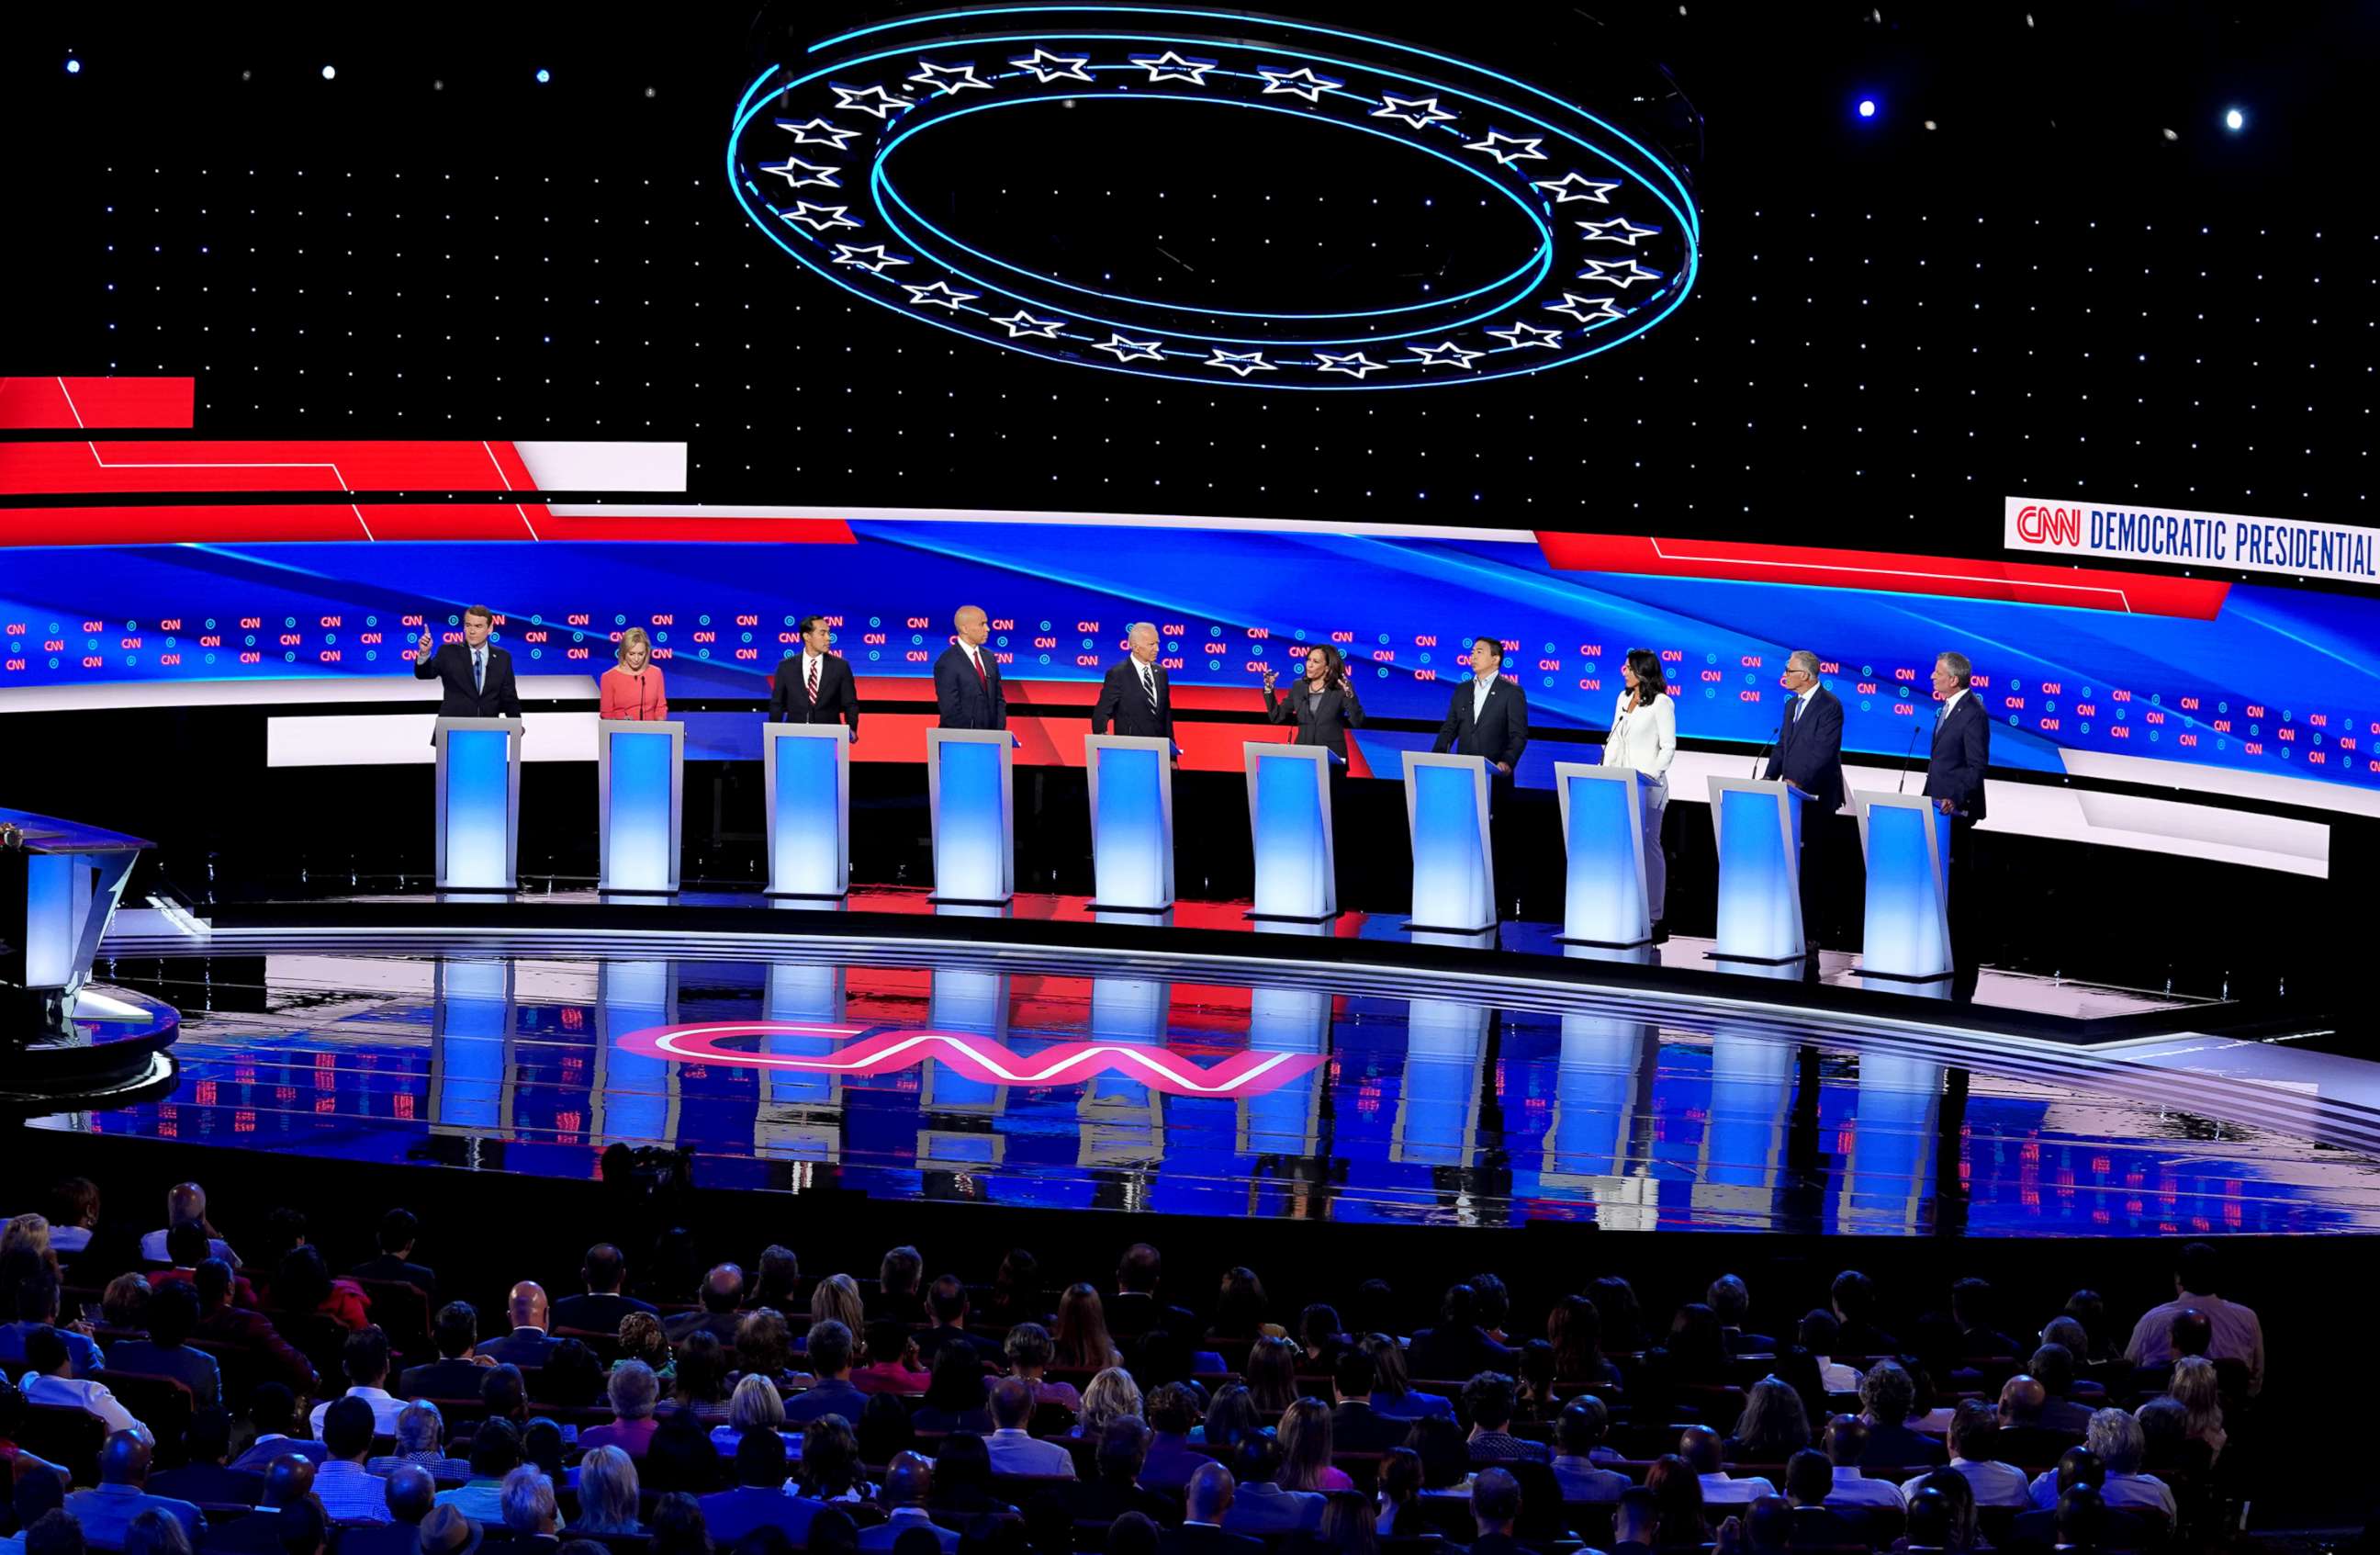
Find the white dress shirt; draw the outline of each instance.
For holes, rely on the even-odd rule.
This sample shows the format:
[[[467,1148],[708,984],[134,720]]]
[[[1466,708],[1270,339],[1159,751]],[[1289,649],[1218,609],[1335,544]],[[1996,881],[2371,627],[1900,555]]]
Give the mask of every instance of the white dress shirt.
[[[1765,1477],[1756,1476],[1739,1477],[1722,1472],[1697,1476],[1706,1504],[1744,1504],[1777,1494],[1772,1483]]]
[[[1820,683],[1815,681],[1796,696],[1797,705],[1793,714],[1794,720],[1797,723],[1806,711],[1807,704],[1820,687]]]
[[[825,655],[809,653],[806,650],[802,656],[803,660],[801,683],[806,697],[813,676],[817,677],[823,691],[823,680],[822,661]]]
[[[396,1421],[409,1401],[394,1396],[382,1388],[357,1386],[349,1388],[345,1395],[359,1398],[371,1404],[374,1413],[376,1435],[396,1435]],[[322,1439],[322,1423],[332,1400],[314,1404],[310,1415],[312,1435],[318,1440]]]
[[[1969,1482],[1978,1507],[2028,1508],[2034,1505],[2031,1490],[2021,1470],[2004,1463],[1952,1458],[1948,1465],[1949,1471],[1961,1475]],[[1905,1481],[1901,1488],[1904,1497],[1912,1495],[1928,1476],[1921,1475]]]
[[[1948,715],[1961,699],[1968,695],[1968,688],[1962,687],[1955,690],[1943,700],[1937,714],[1937,722],[1947,721]]]
[[[105,1385],[93,1379],[49,1376],[27,1371],[19,1384],[26,1403],[78,1408],[102,1420],[110,1435],[121,1431],[133,1431],[144,1440],[150,1440],[150,1431],[119,1403]]]
[[[1667,693],[1657,696],[1645,707],[1629,711],[1630,694],[1623,691],[1616,706],[1614,723],[1604,750],[1603,765],[1629,768],[1653,778],[1662,778],[1676,755],[1677,743],[1674,706]]]
[[[1487,676],[1475,676],[1473,706],[1475,727],[1484,713],[1484,709],[1497,675],[1490,674]]]
[[[2124,1510],[2146,1509],[2158,1512],[2170,1522],[2177,1514],[2177,1503],[2170,1488],[2159,1478],[2151,1475],[2108,1471],[2101,1488],[2104,1504],[2110,1509]],[[2035,1509],[2054,1511],[2058,1501],[2057,1474],[2053,1468],[2036,1476],[2030,1486],[2031,1502]]]
[[[1869,1479],[1857,1467],[1838,1465],[1833,1468],[1832,1487],[1824,1502],[1828,1507],[1881,1507],[1899,1511],[1905,1509],[1906,1500],[1899,1487],[1888,1479]]]
[[[2209,1355],[2216,1359],[2237,1358],[2247,1365],[2250,1394],[2260,1392],[2265,1368],[2264,1343],[2260,1321],[2252,1309],[2215,1295],[2187,1294],[2152,1308],[2139,1320],[2128,1344],[2126,1358],[2136,1366],[2166,1366],[2173,1359],[2169,1330],[2173,1318],[2185,1309],[2194,1309],[2205,1314],[2211,1327]]]

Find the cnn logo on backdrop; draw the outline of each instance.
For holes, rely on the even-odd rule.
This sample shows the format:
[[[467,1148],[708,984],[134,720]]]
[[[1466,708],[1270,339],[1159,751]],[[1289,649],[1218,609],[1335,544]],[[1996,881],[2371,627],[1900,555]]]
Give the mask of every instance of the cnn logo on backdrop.
[[[2082,544],[2082,509],[2028,503],[2019,508],[2016,516],[2016,527],[2020,539],[2026,544],[2080,548]]]

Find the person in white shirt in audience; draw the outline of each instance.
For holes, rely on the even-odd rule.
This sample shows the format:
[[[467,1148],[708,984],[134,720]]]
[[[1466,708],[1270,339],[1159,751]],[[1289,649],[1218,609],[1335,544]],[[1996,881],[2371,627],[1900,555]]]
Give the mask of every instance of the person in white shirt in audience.
[[[2022,1473],[2012,1465],[1970,1456],[1970,1450],[1985,1451],[1998,1427],[1998,1414],[1994,1406],[1980,1400],[1963,1400],[1953,1412],[1948,1434],[1949,1455],[1949,1470],[1963,1476],[1973,1488],[1977,1506],[2025,1508],[2034,1505]],[[1918,1476],[1902,1484],[1903,1496],[1912,1493],[1928,1476]]]
[[[990,1403],[995,1429],[985,1441],[994,1474],[1075,1478],[1075,1473],[1071,1453],[1058,1442],[1036,1440],[1026,1430],[1034,1409],[1035,1391],[1033,1383],[1020,1377],[1001,1378],[991,1390]]]
[[[1889,1480],[1864,1477],[1860,1465],[1867,1445],[1868,1432],[1864,1422],[1852,1415],[1838,1415],[1830,1419],[1823,1432],[1822,1446],[1833,1466],[1833,1482],[1825,1502],[1830,1508],[1882,1508],[1896,1512],[1904,1511],[1907,1501],[1900,1487]]]
[[[2110,1407],[2094,1412],[2088,1427],[2085,1445],[2106,1468],[2101,1492],[2108,1509],[2155,1511],[2170,1524],[2178,1512],[2172,1490],[2159,1477],[2140,1472],[2146,1447],[2145,1436],[2137,1419],[2121,1409]],[[2030,1488],[2032,1503],[2036,1509],[2054,1510],[2058,1496],[2055,1468],[2035,1477]]]
[[[174,1186],[168,1193],[168,1225],[144,1234],[140,1244],[141,1258],[153,1265],[164,1266],[170,1263],[167,1246],[167,1233],[172,1226],[187,1223],[198,1224],[206,1230],[210,1238],[210,1256],[221,1259],[236,1271],[242,1266],[239,1257],[208,1222],[205,1192],[198,1184],[186,1182]]]
[[[368,1400],[351,1394],[329,1403],[318,1431],[325,1446],[325,1457],[317,1467],[314,1490],[327,1518],[341,1524],[385,1524],[391,1520],[386,1504],[387,1479],[370,1473],[365,1465],[376,1427],[372,1407]]]
[[[76,1407],[98,1418],[111,1435],[120,1432],[130,1433],[145,1443],[154,1443],[148,1427],[128,1411],[103,1382],[71,1376],[71,1363],[66,1343],[56,1330],[44,1326],[34,1329],[25,1339],[26,1359],[30,1367],[19,1383],[26,1404]]]
[[[1859,1391],[1861,1373],[1854,1367],[1833,1361],[1832,1355],[1840,1338],[1840,1323],[1826,1309],[1814,1309],[1801,1319],[1797,1338],[1802,1347],[1811,1352],[1819,1369],[1821,1384],[1828,1393],[1855,1394]]]
[[[1735,1477],[1723,1471],[1720,1437],[1707,1426],[1688,1426],[1681,1434],[1678,1452],[1700,1480],[1704,1501],[1707,1505],[1744,1505],[1777,1493],[1770,1480],[1757,1476]]]
[[[390,1345],[386,1333],[375,1324],[347,1335],[342,1350],[342,1367],[351,1384],[343,1396],[360,1399],[372,1407],[375,1435],[394,1437],[407,1401],[391,1394],[384,1387],[390,1364]],[[310,1421],[315,1438],[322,1439],[330,1401],[324,1401],[310,1411]]]
[[[2217,1254],[2210,1243],[2192,1242],[2180,1248],[2175,1270],[2176,1299],[2148,1310],[2136,1323],[2125,1356],[2135,1367],[2165,1367],[2175,1358],[2171,1337],[2172,1319],[2185,1310],[2195,1309],[2206,1318],[2213,1332],[2206,1354],[2212,1360],[2237,1359],[2247,1367],[2247,1391],[2252,1397],[2261,1391],[2265,1369],[2264,1342],[2259,1319],[2252,1308],[2226,1300],[2216,1293],[2219,1281]],[[2120,1505],[2111,1495],[2109,1506]]]

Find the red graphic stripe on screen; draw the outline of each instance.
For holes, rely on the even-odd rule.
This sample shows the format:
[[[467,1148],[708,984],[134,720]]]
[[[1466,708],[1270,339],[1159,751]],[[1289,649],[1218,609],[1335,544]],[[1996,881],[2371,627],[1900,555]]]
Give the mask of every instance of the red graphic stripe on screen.
[[[91,440],[0,443],[0,494],[64,494],[202,492],[350,492],[534,491],[535,482],[511,445],[489,441],[212,441]]]
[[[1536,538],[1549,565],[1560,570],[1725,579],[2001,601],[2203,620],[2217,618],[2230,585],[2221,580],[2010,562],[1875,552],[1633,536],[1539,532]]]
[[[875,1029],[849,1023],[761,1022],[659,1027],[631,1033],[619,1039],[628,1051],[658,1058],[837,1076],[864,1076],[907,1069],[930,1058],[981,1084],[1047,1087],[1072,1085],[1112,1074],[1166,1094],[1192,1097],[1234,1097],[1264,1094],[1324,1064],[1323,1054],[1245,1051],[1204,1067],[1162,1048],[1111,1042],[1067,1042],[1023,1054],[989,1037],[912,1028]],[[829,1054],[812,1056],[735,1050],[720,1045],[730,1040],[773,1036],[856,1039]]]
[[[194,424],[194,379],[185,377],[113,378],[40,376],[0,377],[0,430],[188,429]]]
[[[540,504],[229,504],[135,506],[0,507],[0,546],[87,546],[159,544],[248,544],[380,541],[732,541],[747,543],[854,543],[848,526],[833,520],[668,521],[638,517],[555,517]]]

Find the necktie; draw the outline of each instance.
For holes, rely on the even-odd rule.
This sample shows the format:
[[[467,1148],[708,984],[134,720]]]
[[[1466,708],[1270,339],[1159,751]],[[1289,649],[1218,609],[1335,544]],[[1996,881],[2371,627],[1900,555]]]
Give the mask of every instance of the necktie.
[[[484,690],[484,650],[475,650],[473,655],[475,692]]]
[[[1152,673],[1147,664],[1143,662],[1138,670],[1150,713],[1154,718],[1158,712],[1158,699]]]
[[[1797,723],[1807,705],[1808,700],[1807,697],[1797,697],[1795,709],[1792,721]]]
[[[820,671],[820,661],[814,657],[810,660],[807,682],[808,699],[814,708],[818,704]]]
[[[969,657],[978,676],[978,680],[988,695],[989,686],[987,672],[979,651],[970,653]]]

